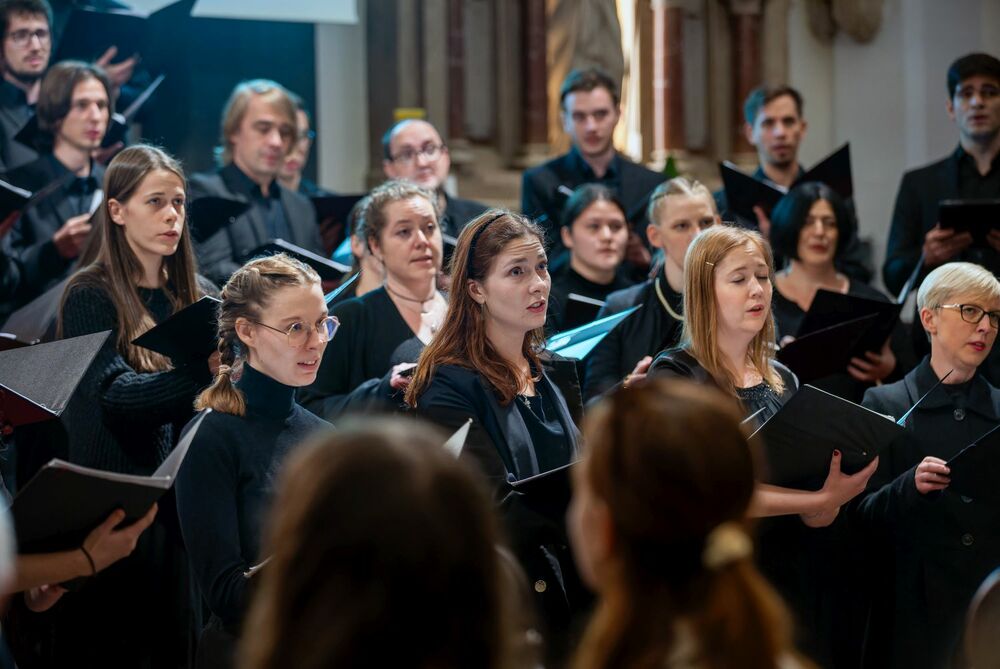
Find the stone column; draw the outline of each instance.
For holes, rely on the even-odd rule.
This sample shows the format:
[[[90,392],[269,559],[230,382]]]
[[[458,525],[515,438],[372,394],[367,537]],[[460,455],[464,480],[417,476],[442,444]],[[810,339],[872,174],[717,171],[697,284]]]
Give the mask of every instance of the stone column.
[[[669,0],[652,0],[653,24],[653,79],[652,83],[654,124],[654,140],[653,161],[663,161],[671,150],[685,149],[684,68],[684,57],[683,6]]]
[[[465,75],[464,56],[464,23],[463,0],[447,0],[448,8],[447,43],[448,109],[448,121],[447,136],[450,145],[454,146],[458,143],[464,143],[465,135],[464,121],[465,117],[465,92],[464,79]]]
[[[737,153],[754,151],[742,133],[743,116],[742,107],[743,102],[751,91],[762,83],[762,63],[760,37],[762,21],[762,0],[729,0],[732,51],[732,64],[734,105],[733,112],[733,151]]]
[[[537,158],[546,154],[548,137],[547,50],[546,39],[547,33],[546,4],[545,0],[521,0],[522,36],[522,77],[524,85],[522,124],[522,151],[526,163],[537,162]]]

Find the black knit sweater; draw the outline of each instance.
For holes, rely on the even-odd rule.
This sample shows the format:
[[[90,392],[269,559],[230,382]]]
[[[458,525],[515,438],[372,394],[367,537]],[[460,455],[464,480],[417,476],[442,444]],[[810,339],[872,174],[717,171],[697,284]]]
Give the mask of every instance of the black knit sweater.
[[[135,372],[116,347],[118,324],[117,310],[106,290],[101,286],[88,283],[70,286],[61,312],[63,337],[67,338],[109,330],[113,331],[78,387],[63,417],[68,434],[68,455],[72,462],[105,470],[134,474],[150,475],[173,448],[173,423],[183,424],[193,415],[193,401],[199,391],[211,382],[211,377],[207,362],[180,366],[168,371],[149,373]],[[161,322],[173,313],[170,301],[164,290],[139,288],[139,293],[156,323]],[[202,292],[215,293],[213,285],[199,277]]]

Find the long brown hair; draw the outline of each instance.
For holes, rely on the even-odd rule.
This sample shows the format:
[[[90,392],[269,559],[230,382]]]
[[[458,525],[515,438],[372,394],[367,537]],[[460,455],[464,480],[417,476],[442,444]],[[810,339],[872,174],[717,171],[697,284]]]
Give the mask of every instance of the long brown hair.
[[[163,371],[172,367],[169,359],[157,353],[131,344],[132,340],[154,326],[155,322],[139,294],[137,287],[143,276],[142,266],[126,239],[124,226],[115,224],[111,219],[108,202],[111,198],[124,203],[133,196],[145,177],[154,170],[165,170],[177,176],[182,184],[186,183],[183,171],[177,161],[156,146],[136,145],[119,152],[108,166],[103,183],[104,199],[94,216],[94,234],[100,235],[100,244],[95,262],[77,272],[70,280],[62,298],[63,304],[72,290],[78,286],[98,286],[108,294],[117,311],[117,349],[137,372]],[[164,257],[162,264],[163,288],[170,300],[175,312],[199,299],[200,291],[196,276],[196,263],[186,222],[175,253]],[[60,307],[59,336],[63,332]],[[88,241],[88,254],[92,245]]]
[[[543,242],[543,233],[539,227],[524,217],[507,211],[489,210],[469,223],[460,234],[451,261],[451,291],[448,310],[441,328],[419,357],[416,370],[404,396],[408,406],[416,407],[420,396],[429,384],[438,366],[446,364],[456,365],[474,370],[486,379],[503,405],[509,404],[520,390],[520,371],[500,356],[487,336],[485,307],[473,300],[468,287],[471,281],[484,281],[504,248],[513,241],[526,237],[533,237]],[[544,343],[543,327],[526,333],[522,347],[523,354],[536,371],[541,368],[538,354]]]
[[[441,447],[444,436],[423,424],[396,418],[344,426],[294,453],[283,472],[267,526],[261,554],[270,556],[244,626],[239,666],[255,669],[349,667],[412,667],[416,669],[502,668],[507,665],[510,615],[497,545],[499,529],[486,491],[474,474]]]
[[[601,599],[576,655],[575,669],[659,669],[687,641],[693,641],[699,667],[706,669],[777,669],[781,657],[792,654],[788,620],[779,598],[755,569],[750,554],[747,512],[754,490],[754,467],[735,401],[712,388],[681,380],[652,379],[618,391],[596,407],[583,425],[587,455],[580,473],[596,498],[607,508],[615,543],[601,570]],[[720,527],[743,542],[723,553],[719,551]]]
[[[689,247],[685,259],[684,315],[682,341],[692,354],[724,391],[734,395],[738,381],[727,364],[719,346],[718,337],[719,322],[715,286],[716,268],[731,250],[750,244],[760,251],[768,267],[769,278],[773,283],[774,267],[772,253],[766,241],[757,232],[728,225],[716,225],[698,235]],[[775,328],[773,313],[769,313],[766,323],[751,342],[749,349],[750,362],[768,385],[778,392],[783,390],[783,382],[777,370],[770,364],[774,357]]]
[[[236,321],[241,318],[253,321],[261,321],[275,290],[291,286],[306,286],[320,283],[320,279],[315,270],[298,260],[285,254],[277,254],[272,256],[257,258],[248,262],[231,276],[222,290],[222,301],[218,311],[218,348],[221,363],[212,384],[196,398],[195,408],[200,411],[207,408],[224,413],[240,416],[245,415],[245,398],[242,392],[233,385],[232,376],[240,371],[238,367],[244,361],[246,356],[236,331]]]

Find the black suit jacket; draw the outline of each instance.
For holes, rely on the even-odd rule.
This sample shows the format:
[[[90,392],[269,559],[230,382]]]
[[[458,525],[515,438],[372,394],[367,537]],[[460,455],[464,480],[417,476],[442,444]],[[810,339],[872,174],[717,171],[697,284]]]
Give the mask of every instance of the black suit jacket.
[[[925,235],[938,221],[938,205],[941,200],[959,198],[959,161],[964,153],[959,146],[950,156],[926,166],[906,172],[903,176],[896,197],[883,272],[885,284],[892,293],[898,293],[919,261]],[[983,265],[995,273],[1000,272],[1000,256],[990,249],[969,248],[953,260],[966,260]]]
[[[245,213],[233,218],[195,245],[200,272],[218,285],[223,285],[233,273],[247,261],[254,250],[270,241],[263,214],[252,205]],[[304,196],[275,184],[280,190],[281,202],[291,236],[287,241],[308,250],[322,255],[323,251],[315,210],[310,200]],[[223,172],[194,174],[189,178],[189,199],[194,200],[207,196],[221,197],[243,201],[248,200]]]
[[[560,191],[560,185],[572,190],[583,184],[604,182],[608,179],[597,179],[575,149],[525,172],[522,179],[521,202],[522,213],[535,220],[547,217],[541,221],[554,251],[563,247],[558,233],[563,208],[568,198],[567,194]],[[664,175],[633,162],[618,153],[612,162],[611,169],[617,171],[617,188],[610,184],[617,193],[628,214],[630,223],[639,235],[645,239],[645,200],[654,188],[665,180]]]
[[[28,105],[24,92],[5,80],[0,80],[0,172],[5,172],[33,161],[39,157],[38,151],[14,139],[16,135],[34,114],[32,108]]]
[[[443,233],[456,238],[465,226],[472,220],[489,209],[488,205],[476,201],[445,196],[446,206],[441,218],[441,228]]]
[[[65,185],[26,208],[4,242],[7,250],[19,259],[23,269],[18,303],[22,304],[33,299],[64,279],[70,272],[75,260],[62,257],[58,252],[52,237],[70,218],[86,213],[98,194],[79,196],[70,194],[70,183],[75,178],[50,155],[46,154],[33,161],[9,172],[6,176],[10,183],[33,192],[45,187],[57,180],[66,181]],[[98,190],[103,183],[104,167],[94,161],[91,168],[91,174]]]

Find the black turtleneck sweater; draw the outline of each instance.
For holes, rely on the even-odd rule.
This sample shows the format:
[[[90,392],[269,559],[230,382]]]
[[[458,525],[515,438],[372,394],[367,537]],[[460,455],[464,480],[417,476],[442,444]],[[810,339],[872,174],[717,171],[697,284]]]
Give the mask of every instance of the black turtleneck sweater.
[[[248,582],[242,573],[261,561],[260,544],[262,525],[272,498],[277,472],[288,453],[314,432],[330,427],[328,423],[305,410],[294,401],[294,388],[282,384],[245,364],[236,386],[246,397],[246,414],[242,417],[214,411],[204,419],[178,475],[175,488],[181,529],[194,575],[207,605],[228,631],[235,632],[241,622],[245,606]]]

